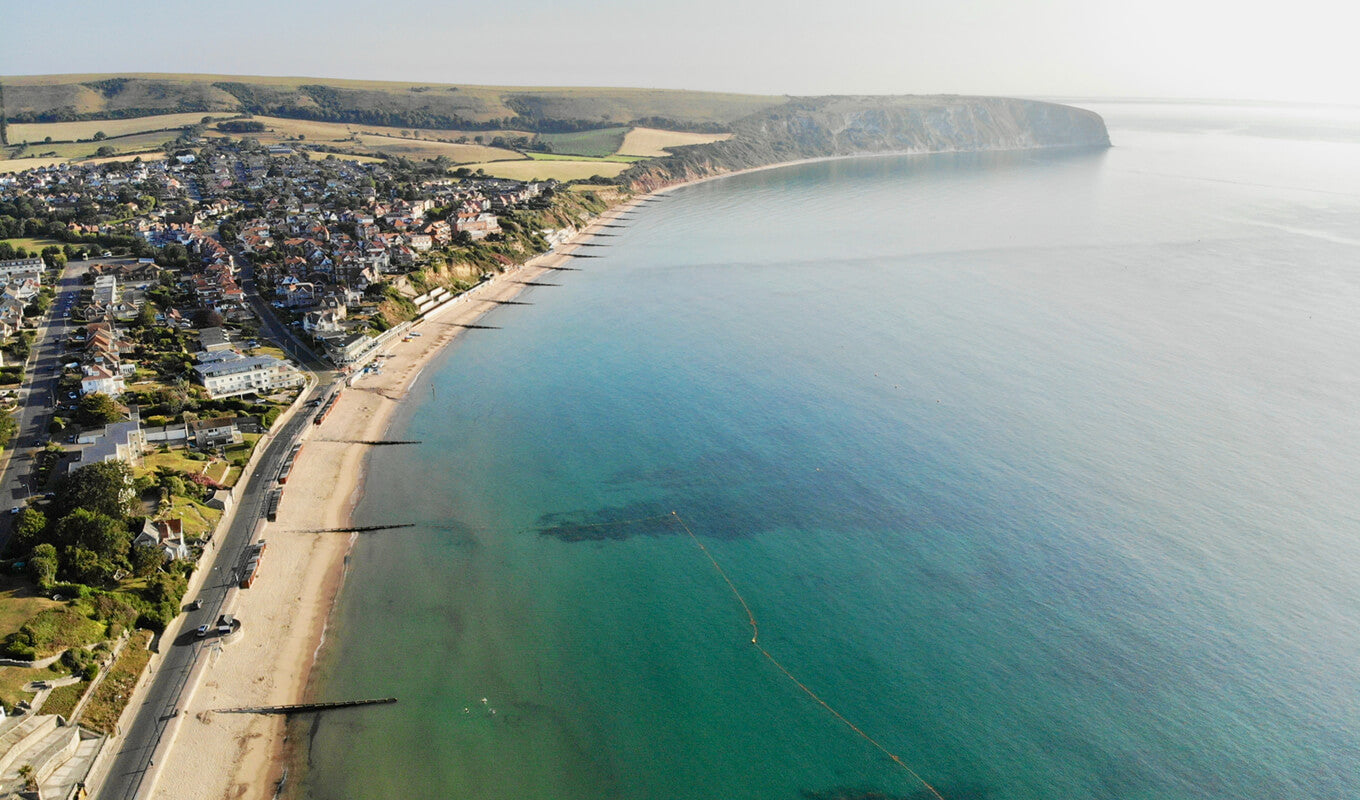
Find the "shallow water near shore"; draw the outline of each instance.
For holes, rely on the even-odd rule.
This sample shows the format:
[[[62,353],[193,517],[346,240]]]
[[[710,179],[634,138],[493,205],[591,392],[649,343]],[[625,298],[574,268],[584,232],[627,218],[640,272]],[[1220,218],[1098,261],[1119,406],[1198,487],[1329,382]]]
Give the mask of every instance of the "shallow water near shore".
[[[1360,797],[1360,426],[1354,404],[1360,393],[1360,147],[1326,111],[1101,105],[1116,145],[1111,151],[881,158],[811,164],[685,187],[642,209],[588,258],[485,320],[500,330],[470,330],[425,370],[391,433],[421,445],[375,449],[356,523],[413,522],[417,527],[360,537],[310,694],[319,699],[397,695],[398,705],[327,714],[308,732],[306,798],[934,798],[922,783],[829,713],[753,647],[746,611],[677,518],[695,532],[758,619],[761,644],[800,681],[950,799]]]

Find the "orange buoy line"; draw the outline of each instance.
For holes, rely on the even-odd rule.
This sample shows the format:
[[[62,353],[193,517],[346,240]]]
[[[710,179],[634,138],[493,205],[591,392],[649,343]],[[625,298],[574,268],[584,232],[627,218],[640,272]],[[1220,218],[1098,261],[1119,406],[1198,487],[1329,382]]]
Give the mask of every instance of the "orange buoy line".
[[[843,724],[889,758],[929,791],[938,800],[945,800],[941,793],[899,757],[844,716],[803,683],[767,650],[760,644],[758,623],[751,609],[733,582],[706,547],[677,513],[672,511],[670,515],[679,524],[708,559],[716,572],[721,576],[745,612],[752,630],[751,644],[770,662],[794,684]]]

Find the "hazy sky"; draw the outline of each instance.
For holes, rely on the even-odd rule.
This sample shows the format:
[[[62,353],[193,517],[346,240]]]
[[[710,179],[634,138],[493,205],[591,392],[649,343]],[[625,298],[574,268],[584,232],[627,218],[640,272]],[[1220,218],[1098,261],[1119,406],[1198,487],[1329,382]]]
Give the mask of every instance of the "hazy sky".
[[[1267,3],[1256,0],[952,0],[690,0],[681,3],[638,0],[538,0],[331,2],[236,0],[213,2],[4,0],[5,43],[0,50],[0,75],[146,71],[337,77],[506,85],[599,85],[702,89],[779,94],[952,92],[1060,96],[1188,97],[1360,103],[1360,60],[1354,4],[1333,0],[1298,0]]]

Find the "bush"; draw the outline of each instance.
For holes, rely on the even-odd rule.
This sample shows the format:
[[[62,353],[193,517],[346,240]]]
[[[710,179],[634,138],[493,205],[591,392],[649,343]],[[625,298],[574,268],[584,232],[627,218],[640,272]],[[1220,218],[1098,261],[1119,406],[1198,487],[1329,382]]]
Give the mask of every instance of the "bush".
[[[99,669],[98,657],[93,653],[79,647],[69,649],[61,656],[61,663],[71,670],[72,674],[92,681]]]

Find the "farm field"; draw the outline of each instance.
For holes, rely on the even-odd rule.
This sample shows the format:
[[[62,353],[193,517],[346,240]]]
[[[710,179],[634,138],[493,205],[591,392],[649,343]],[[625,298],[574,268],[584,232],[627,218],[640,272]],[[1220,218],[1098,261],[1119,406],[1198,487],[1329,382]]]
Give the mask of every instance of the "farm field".
[[[628,163],[599,160],[591,161],[573,160],[569,161],[557,160],[545,161],[524,159],[516,161],[500,161],[466,165],[470,170],[482,169],[487,175],[515,180],[552,179],[563,181],[586,179],[597,175],[602,177],[611,178],[630,166]]]
[[[626,155],[644,157],[662,157],[669,154],[664,148],[688,145],[705,144],[730,138],[730,134],[711,134],[670,131],[650,128],[637,127],[628,132],[617,151],[618,155]]]
[[[478,130],[472,131],[440,129],[404,128],[354,123],[329,122],[254,115],[253,120],[261,122],[276,135],[295,138],[300,135],[305,136],[307,141],[331,142],[344,141],[356,134],[367,134],[414,139],[453,140],[463,137],[470,139],[480,136],[486,141],[498,136],[528,136],[533,135],[524,131],[502,130]]]
[[[0,173],[8,173],[17,172],[64,163],[69,160],[64,158],[47,157],[39,158],[0,159]]]
[[[215,115],[196,112],[117,119],[48,123],[13,123],[8,125],[8,138],[11,143],[40,143],[49,136],[55,141],[91,140],[95,133],[101,131],[109,137],[116,137],[148,132],[176,129],[199,123],[204,117]],[[215,117],[224,118],[228,115],[219,112]]]
[[[508,159],[524,159],[523,155],[516,151],[473,144],[469,145],[359,134],[359,144],[363,149],[395,156],[419,159],[432,159],[442,155],[457,164],[473,163]]]
[[[55,157],[69,160],[92,157],[100,147],[110,147],[117,153],[134,153],[161,149],[165,143],[173,140],[178,134],[168,131],[135,134],[123,137],[111,138],[97,142],[41,143],[28,145],[27,152],[36,154],[40,157]]]
[[[337,159],[357,162],[362,163],[376,163],[381,162],[384,160],[376,157],[345,153],[335,153],[315,151],[305,151],[300,151],[311,160],[322,160],[332,156]]]
[[[531,152],[526,154],[530,159],[540,161],[590,161],[611,162],[632,163],[644,159],[634,156],[610,155],[598,157],[548,153]]]
[[[551,145],[553,153],[599,157],[611,155],[618,151],[629,129],[625,127],[614,127],[594,130],[566,133],[544,133],[538,135],[538,139]]]

